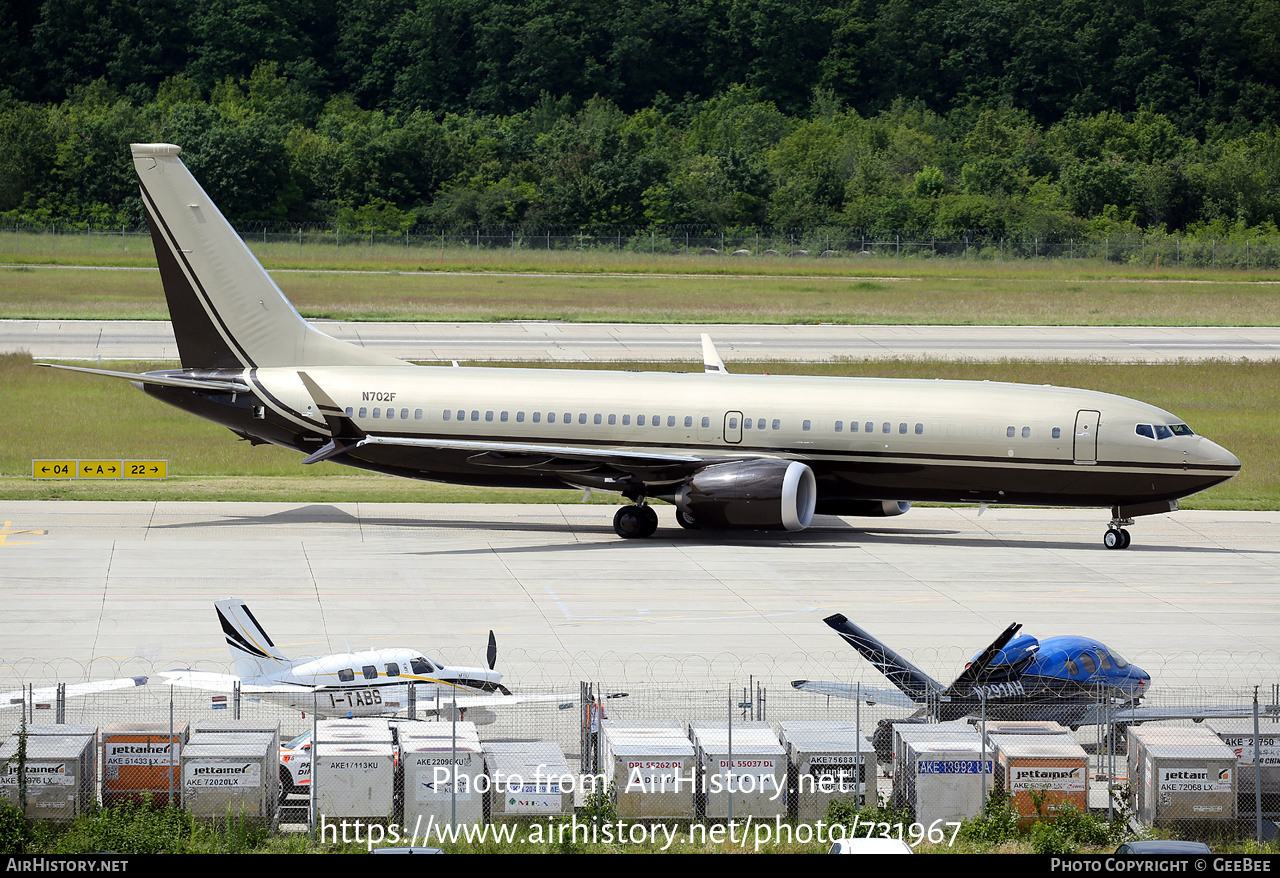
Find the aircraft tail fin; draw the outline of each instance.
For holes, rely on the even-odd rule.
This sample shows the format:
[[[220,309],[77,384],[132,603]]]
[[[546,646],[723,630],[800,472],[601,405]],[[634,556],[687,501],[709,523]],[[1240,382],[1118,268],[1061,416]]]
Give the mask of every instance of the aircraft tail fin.
[[[281,366],[402,365],[403,361],[329,337],[310,326],[298,313],[179,158],[180,147],[169,144],[131,144],[131,150],[183,368],[234,369]]]
[[[843,614],[836,614],[823,620],[902,692],[917,703],[924,702],[931,693],[941,693],[945,690],[941,684],[860,627],[851,622]]]
[[[253,616],[245,602],[239,599],[230,599],[216,602],[215,607],[227,644],[232,656],[236,674],[244,683],[260,684],[272,682],[276,676],[290,668],[291,662],[275,645],[262,627]]]

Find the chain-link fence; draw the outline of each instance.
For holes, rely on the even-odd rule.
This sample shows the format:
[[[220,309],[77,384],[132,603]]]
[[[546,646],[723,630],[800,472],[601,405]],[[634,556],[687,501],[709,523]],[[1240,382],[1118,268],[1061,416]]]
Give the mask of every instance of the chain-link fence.
[[[1,751],[0,793],[34,818],[65,822],[95,806],[145,798],[157,803],[176,802],[203,819],[220,820],[233,813],[277,827],[395,826],[421,840],[424,827],[475,826],[562,815],[604,802],[623,819],[692,821],[738,819],[825,820],[832,802],[888,803],[923,833],[977,816],[994,790],[1028,823],[1074,809],[1183,837],[1217,840],[1252,838],[1280,817],[1280,686],[1256,676],[1258,689],[1241,685],[1238,666],[1212,686],[1161,687],[1137,704],[1117,702],[1101,691],[1069,691],[1027,699],[942,693],[914,710],[880,703],[885,681],[850,682],[853,699],[799,691],[773,667],[764,677],[656,683],[644,673],[655,661],[612,662],[591,682],[548,677],[572,662],[546,660],[539,684],[518,687],[520,701],[453,709],[449,695],[426,683],[383,692],[374,708],[357,696],[347,718],[321,692],[284,695],[247,690],[203,691],[169,685],[157,674],[146,684],[76,696],[77,678],[64,696],[58,686],[36,686],[31,668],[7,705],[13,731]],[[1248,660],[1251,676],[1262,663]]]
[[[398,232],[354,228],[335,223],[298,224],[261,222],[242,225],[238,232],[262,260],[324,264],[342,260],[394,265],[452,261],[492,260],[512,256],[555,264],[589,260],[645,261],[693,260],[824,259],[851,262],[896,262],[941,259],[957,263],[1018,264],[1046,262],[1178,269],[1189,268],[1264,270],[1280,267],[1280,237],[1205,238],[1163,233],[1087,236],[1051,235],[1010,235],[963,231],[945,233],[827,228],[722,230],[702,227],[571,229],[530,229],[514,226],[451,232],[419,228]],[[44,223],[8,222],[0,231],[0,257],[83,257],[147,256],[153,251],[147,227],[50,220]]]

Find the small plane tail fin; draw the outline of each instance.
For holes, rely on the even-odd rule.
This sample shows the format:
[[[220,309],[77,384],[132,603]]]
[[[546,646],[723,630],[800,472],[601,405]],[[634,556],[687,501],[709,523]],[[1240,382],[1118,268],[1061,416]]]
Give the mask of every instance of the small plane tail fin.
[[[1005,647],[1016,635],[1022,627],[1020,623],[1013,623],[1006,628],[989,646],[966,667],[947,690],[946,695],[964,696],[970,694],[974,685],[982,680],[989,668],[1001,654]]]
[[[931,693],[941,693],[945,689],[941,684],[860,627],[849,621],[843,614],[836,614],[823,620],[902,692],[915,702],[924,702]]]
[[[236,674],[244,683],[261,684],[272,682],[281,672],[288,671],[292,663],[275,645],[250,611],[246,603],[238,598],[215,602],[215,607],[227,644],[232,656]]]
[[[332,338],[311,327],[298,313],[181,160],[178,145],[131,144],[132,155],[183,368],[231,369],[282,366],[398,365],[403,361]]]

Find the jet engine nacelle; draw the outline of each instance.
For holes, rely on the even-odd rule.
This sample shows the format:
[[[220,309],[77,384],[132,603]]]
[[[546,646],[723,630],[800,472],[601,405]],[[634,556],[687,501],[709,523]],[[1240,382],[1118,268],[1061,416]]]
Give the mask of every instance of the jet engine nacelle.
[[[841,516],[868,517],[889,517],[901,515],[907,512],[911,507],[911,501],[883,500],[833,500],[819,503],[817,509],[817,513]]]
[[[680,488],[675,497],[675,504],[700,526],[714,529],[801,530],[810,525],[816,507],[817,491],[816,479],[810,467],[797,461],[769,460],[752,460],[711,466],[696,473]]]

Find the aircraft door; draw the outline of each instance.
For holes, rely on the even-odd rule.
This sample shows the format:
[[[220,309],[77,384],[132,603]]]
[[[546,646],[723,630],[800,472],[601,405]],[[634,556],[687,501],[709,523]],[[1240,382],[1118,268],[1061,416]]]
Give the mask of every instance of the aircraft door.
[[[742,441],[742,414],[736,411],[726,412],[724,419],[724,439],[726,443],[737,444]]]
[[[1077,414],[1074,443],[1074,463],[1087,465],[1096,464],[1097,460],[1097,437],[1100,417],[1100,413],[1096,411],[1080,410]]]

